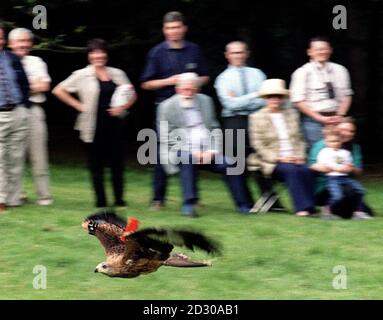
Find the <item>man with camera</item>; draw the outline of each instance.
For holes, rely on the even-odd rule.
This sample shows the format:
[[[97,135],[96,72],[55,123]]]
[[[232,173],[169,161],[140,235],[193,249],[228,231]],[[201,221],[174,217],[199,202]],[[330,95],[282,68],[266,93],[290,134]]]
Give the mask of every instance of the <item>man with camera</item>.
[[[310,58],[310,61],[298,69],[292,74],[290,86],[290,90],[291,100],[302,114],[303,129],[306,140],[309,146],[322,139],[322,130],[324,125],[337,124],[341,121],[341,118],[347,114],[352,101],[352,96],[353,92],[350,85],[350,77],[346,68],[341,65],[329,61],[332,53],[332,48],[328,39],[323,37],[316,37],[309,40],[307,54]]]

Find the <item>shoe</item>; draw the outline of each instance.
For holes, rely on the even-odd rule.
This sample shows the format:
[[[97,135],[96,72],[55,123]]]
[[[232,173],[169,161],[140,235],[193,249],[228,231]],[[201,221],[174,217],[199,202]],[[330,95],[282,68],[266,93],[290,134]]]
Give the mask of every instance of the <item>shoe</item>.
[[[244,207],[240,207],[238,210],[241,214],[246,215],[250,215],[252,212],[253,214],[252,209],[252,208],[245,206]]]
[[[158,200],[154,200],[151,205],[150,210],[154,211],[158,211],[162,209],[165,206],[163,201]]]
[[[6,210],[6,206],[5,203],[0,203],[0,214],[4,214]]]
[[[307,211],[298,211],[300,212],[296,212],[296,216],[301,217],[305,217],[310,216],[310,213]]]
[[[195,210],[195,208],[193,204],[187,204],[182,206],[182,214],[185,216],[189,217],[193,217],[193,218],[198,216]]]
[[[367,219],[371,219],[373,218],[366,213],[361,211],[357,211],[353,213],[352,218],[352,219],[357,220]]]
[[[114,207],[125,208],[127,208],[127,203],[123,200],[118,200],[120,201],[116,201],[114,204]]]
[[[49,199],[40,199],[36,201],[36,205],[37,204],[41,206],[48,206],[53,204],[53,199],[47,198]]]

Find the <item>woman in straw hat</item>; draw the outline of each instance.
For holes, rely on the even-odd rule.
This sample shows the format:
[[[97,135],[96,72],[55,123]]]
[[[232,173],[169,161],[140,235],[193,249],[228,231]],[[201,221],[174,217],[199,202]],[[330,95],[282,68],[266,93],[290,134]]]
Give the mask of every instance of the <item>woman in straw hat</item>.
[[[250,165],[258,165],[261,169],[264,175],[283,182],[286,184],[293,201],[295,211],[297,216],[307,216],[315,212],[314,189],[314,179],[313,174],[305,163],[305,152],[306,150],[300,126],[299,115],[293,108],[284,108],[284,102],[288,95],[284,80],[278,79],[268,79],[263,82],[258,95],[266,100],[266,106],[259,111],[250,115],[249,120],[249,130],[250,144],[257,150],[255,162]]]

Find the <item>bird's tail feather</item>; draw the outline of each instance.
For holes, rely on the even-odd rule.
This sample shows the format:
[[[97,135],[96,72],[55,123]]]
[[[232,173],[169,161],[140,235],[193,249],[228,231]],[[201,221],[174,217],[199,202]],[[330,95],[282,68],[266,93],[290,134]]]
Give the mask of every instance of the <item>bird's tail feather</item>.
[[[172,256],[163,262],[164,267],[165,266],[178,267],[201,267],[212,266],[211,262],[207,261],[196,261],[188,260],[190,259],[184,257],[180,257],[176,255],[177,256]]]

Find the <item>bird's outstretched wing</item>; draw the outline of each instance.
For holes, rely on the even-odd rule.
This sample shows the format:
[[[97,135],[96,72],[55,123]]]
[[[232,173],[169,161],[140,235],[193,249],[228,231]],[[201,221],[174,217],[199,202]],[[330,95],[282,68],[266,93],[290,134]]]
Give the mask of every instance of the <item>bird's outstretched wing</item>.
[[[84,229],[88,230],[89,234],[95,235],[99,240],[105,249],[107,255],[119,253],[123,253],[125,250],[125,244],[119,239],[123,234],[126,223],[119,217],[113,212],[109,211],[110,212],[105,211],[105,212],[98,213],[88,216],[84,221],[82,225]]]
[[[127,248],[126,255],[131,257],[135,252],[130,248],[134,242],[136,247],[147,249],[149,252],[156,253],[157,258],[163,260],[168,258],[173,247],[174,246],[179,246],[187,248],[194,251],[195,247],[210,254],[215,254],[217,255],[221,253],[220,245],[216,242],[210,239],[201,233],[194,231],[178,229],[162,228],[146,228],[133,233],[127,236],[126,239]]]
[[[95,235],[104,247],[107,255],[123,255],[123,261],[144,259],[155,260],[164,260],[168,259],[174,246],[178,246],[185,247],[193,251],[197,248],[211,254],[219,255],[221,251],[219,244],[199,232],[182,229],[160,228],[147,228],[136,231],[138,220],[131,219],[136,222],[132,232],[128,232],[130,223],[127,226],[124,220],[119,217],[112,211],[108,211],[91,215],[85,219],[82,225],[89,233]]]
[[[162,240],[149,237],[145,235],[141,235],[139,230],[126,236],[124,241],[126,246],[123,260],[153,259],[156,260],[165,260],[169,257],[171,252],[174,247],[171,243]],[[139,233],[137,237],[136,235],[137,231]]]

